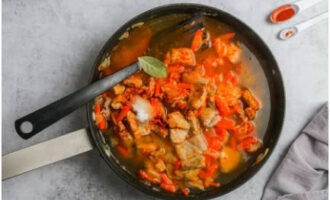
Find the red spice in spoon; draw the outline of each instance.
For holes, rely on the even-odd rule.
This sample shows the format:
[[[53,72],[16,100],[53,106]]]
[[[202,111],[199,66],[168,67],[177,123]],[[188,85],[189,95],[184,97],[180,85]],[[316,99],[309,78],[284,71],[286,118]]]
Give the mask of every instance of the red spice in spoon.
[[[288,4],[286,4],[279,7],[272,12],[270,16],[270,21],[274,23],[279,23],[287,20],[291,18],[296,14],[296,10],[295,9],[292,5]]]

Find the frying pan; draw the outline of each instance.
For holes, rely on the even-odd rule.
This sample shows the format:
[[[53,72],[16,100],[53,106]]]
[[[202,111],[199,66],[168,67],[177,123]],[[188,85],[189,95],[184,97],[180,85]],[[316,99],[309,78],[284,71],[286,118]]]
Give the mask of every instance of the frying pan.
[[[270,50],[266,45],[254,31],[242,22],[233,16],[225,12],[215,8],[203,5],[193,4],[171,4],[165,6],[157,7],[141,14],[132,19],[126,23],[113,34],[101,50],[92,67],[89,83],[98,80],[99,75],[97,67],[111,50],[115,47],[118,42],[118,38],[130,27],[136,23],[150,20],[159,17],[171,14],[197,14],[204,15],[217,20],[230,26],[238,33],[246,46],[254,55],[258,61],[263,75],[268,86],[269,97],[269,116],[265,126],[266,127],[263,136],[263,145],[252,157],[243,173],[230,182],[219,187],[191,194],[189,197],[178,193],[171,193],[155,189],[154,187],[144,184],[136,175],[131,173],[121,166],[119,162],[111,152],[111,148],[108,146],[100,132],[94,124],[92,113],[93,102],[88,103],[86,107],[89,126],[88,134],[93,146],[97,148],[101,156],[108,165],[120,178],[141,191],[155,197],[167,199],[206,199],[220,196],[235,189],[250,179],[262,166],[266,162],[274,148],[280,135],[282,124],[284,119],[285,99],[285,95],[284,88],[280,72],[277,64]],[[65,140],[77,140],[80,134],[75,134],[75,137],[65,137]],[[91,147],[81,148],[80,152],[87,151]],[[15,156],[4,156],[10,160],[14,160]],[[78,152],[71,152],[72,156]],[[87,142],[83,145],[92,145]],[[6,168],[6,161],[4,165]]]

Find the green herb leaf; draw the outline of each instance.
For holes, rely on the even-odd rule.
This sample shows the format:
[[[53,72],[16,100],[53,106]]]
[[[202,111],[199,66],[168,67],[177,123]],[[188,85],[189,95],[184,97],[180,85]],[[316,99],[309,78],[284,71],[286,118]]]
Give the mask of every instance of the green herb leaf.
[[[167,73],[166,66],[159,60],[153,57],[149,56],[143,56],[138,58],[138,63],[139,65],[143,70],[145,72],[151,76],[158,78],[163,78],[167,77]]]

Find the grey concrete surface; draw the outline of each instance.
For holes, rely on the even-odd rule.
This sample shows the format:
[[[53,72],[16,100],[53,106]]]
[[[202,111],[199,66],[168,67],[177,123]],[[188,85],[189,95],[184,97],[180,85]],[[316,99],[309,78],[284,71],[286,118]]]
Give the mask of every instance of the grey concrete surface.
[[[2,84],[3,88],[2,111],[2,155],[64,134],[86,126],[86,115],[83,108],[76,111],[33,138],[26,141],[18,137],[14,130],[13,124],[15,119],[55,100],[87,84],[90,68],[99,50],[103,44],[121,24],[138,14],[151,8],[169,3],[182,2],[202,3],[222,9],[232,14],[243,21],[255,30],[267,43],[277,60],[284,79],[287,100],[285,121],[281,137],[274,152],[266,164],[250,181],[234,191],[218,199],[239,200],[254,200],[260,198],[266,181],[292,141],[321,104],[327,101],[328,95],[328,37],[328,28],[327,21],[320,23],[286,42],[277,40],[276,35],[280,29],[307,19],[312,16],[324,12],[328,7],[326,0],[311,8],[287,23],[278,25],[270,25],[265,21],[266,17],[273,8],[286,1],[240,0],[199,0],[195,1],[145,0],[89,0],[83,1],[73,0],[69,1],[61,0],[3,0],[2,35],[3,39],[2,56]],[[2,199],[34,199],[153,199],[134,189],[118,178],[99,157],[95,150],[87,153],[44,167],[2,182]]]

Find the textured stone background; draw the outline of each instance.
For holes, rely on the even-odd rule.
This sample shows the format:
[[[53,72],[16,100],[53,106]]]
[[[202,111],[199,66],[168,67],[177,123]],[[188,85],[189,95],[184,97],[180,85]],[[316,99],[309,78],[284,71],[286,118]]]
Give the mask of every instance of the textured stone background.
[[[252,200],[259,199],[267,179],[289,145],[320,105],[327,101],[328,47],[328,30],[326,20],[286,42],[276,40],[276,35],[280,29],[304,20],[326,10],[328,6],[325,0],[287,23],[278,25],[269,25],[265,20],[270,11],[276,6],[285,1],[250,0],[249,1],[233,0],[228,1],[222,0],[195,1],[143,0],[93,0],[83,1],[73,0],[69,1],[61,0],[3,0],[3,49],[2,53],[3,63],[3,106],[2,149],[4,154],[59,136],[86,126],[85,112],[83,108],[78,110],[26,142],[15,134],[13,123],[16,118],[33,111],[85,85],[89,75],[90,68],[99,50],[104,43],[121,24],[138,14],[156,6],[176,2],[190,2],[207,4],[227,11],[243,21],[255,30],[268,44],[279,64],[285,84],[287,101],[286,114],[282,135],[276,148],[270,159],[259,172],[250,181],[231,193],[219,199],[245,200]],[[95,151],[86,153],[30,172],[3,182],[3,199],[129,199],[150,199],[152,198],[134,189],[121,180],[108,168]]]

